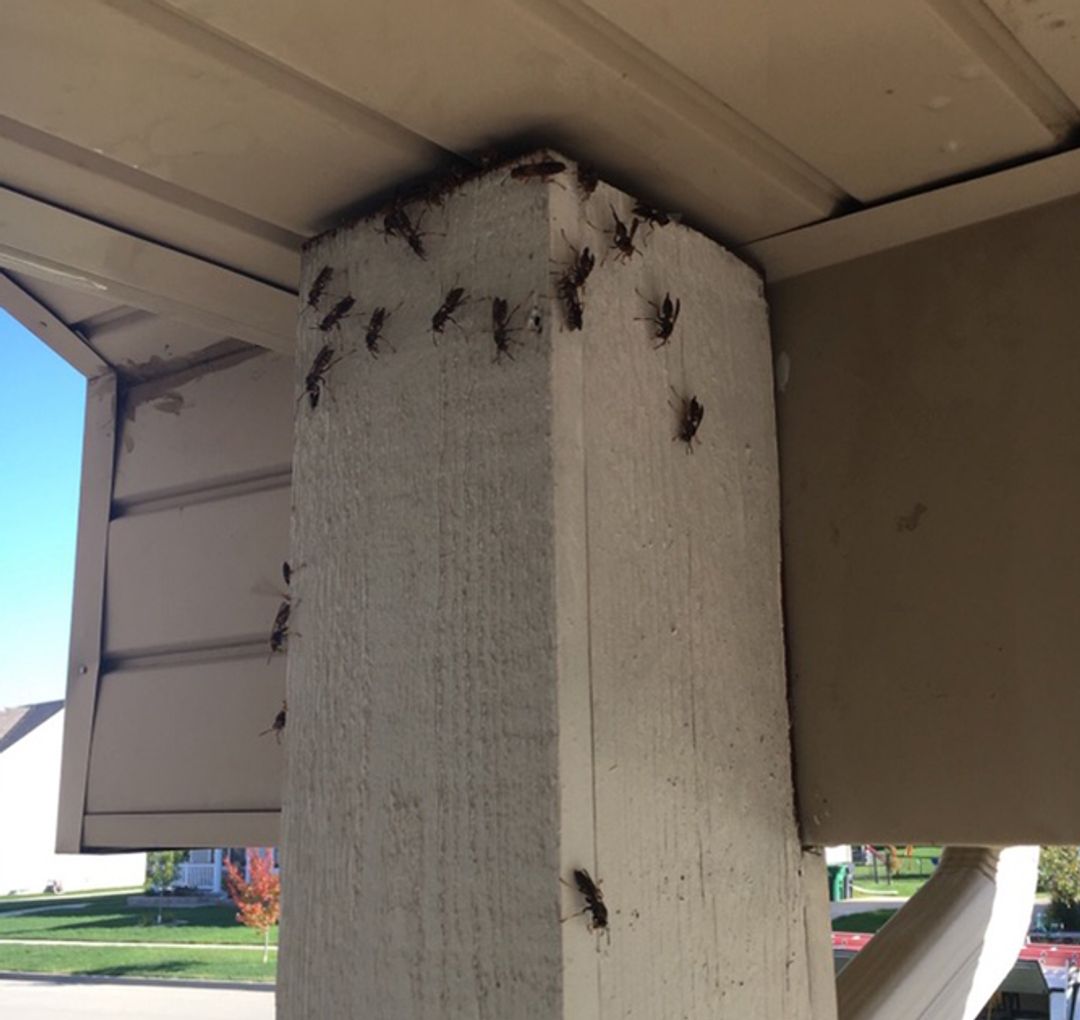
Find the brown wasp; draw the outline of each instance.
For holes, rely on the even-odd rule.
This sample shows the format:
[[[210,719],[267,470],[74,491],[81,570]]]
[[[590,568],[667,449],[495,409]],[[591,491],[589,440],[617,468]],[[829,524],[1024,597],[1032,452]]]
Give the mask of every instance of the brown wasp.
[[[559,292],[563,302],[566,316],[567,327],[571,331],[581,330],[583,326],[583,305],[578,289],[564,284]]]
[[[568,328],[572,331],[581,329],[583,325],[583,306],[580,294],[595,264],[595,258],[587,246],[579,252],[575,249],[575,258],[557,282],[556,290],[564,305]]]
[[[634,238],[641,221],[635,215],[629,227],[622,221],[612,206],[611,210],[613,218],[613,231],[611,248],[617,251],[618,255],[624,262],[630,259],[637,251],[634,242]]]
[[[396,236],[405,241],[413,252],[422,260],[426,258],[426,252],[422,239],[425,235],[419,230],[425,213],[423,211],[415,225],[410,218],[403,205],[396,200],[384,217],[382,233],[386,236]]]
[[[307,298],[307,305],[311,308],[316,308],[322,296],[333,277],[334,271],[332,267],[328,265],[323,267],[317,275],[309,290]]]
[[[687,451],[692,453],[694,441],[702,421],[704,410],[703,405],[697,400],[696,396],[684,397],[673,391],[678,401],[677,409],[679,416],[678,430],[671,440],[686,443]]]
[[[563,172],[567,169],[566,164],[556,160],[548,160],[520,164],[510,169],[510,177],[517,180],[528,180],[538,178],[546,182],[551,180],[556,175]]]
[[[680,219],[680,215],[665,212],[638,201],[633,208],[633,214],[654,227],[662,227]]]
[[[493,361],[500,361],[504,354],[514,360],[509,348],[511,343],[511,335],[518,328],[510,327],[509,323],[519,306],[510,311],[506,299],[495,297],[492,302],[492,330],[496,351]]]
[[[588,912],[592,914],[589,925],[590,930],[608,929],[608,910],[597,883],[593,880],[588,871],[584,869],[576,869],[572,873],[576,887],[585,900],[586,906],[578,914]]]
[[[577,165],[576,179],[584,197],[588,198],[593,194],[599,182],[599,174],[595,167],[589,164],[582,163]]]
[[[441,305],[432,316],[431,325],[434,340],[434,334],[443,334],[447,322],[452,322],[461,329],[460,324],[453,318],[453,314],[463,302],[465,297],[465,289],[461,287],[455,287],[448,291]]]
[[[283,651],[286,647],[288,641],[289,623],[291,612],[291,602],[289,596],[286,596],[280,605],[274,620],[269,641],[270,647],[270,655]]]
[[[318,329],[323,332],[327,332],[336,326],[339,326],[341,321],[348,316],[355,304],[355,297],[347,295],[337,302],[318,324]]]
[[[585,284],[595,265],[595,258],[588,247],[584,247],[579,253],[575,248],[575,258],[562,278],[565,283],[577,289],[583,289]]]
[[[268,663],[273,655],[286,649],[289,635],[289,626],[292,605],[291,596],[286,589],[273,622],[269,640],[270,651],[268,657]],[[294,570],[286,560],[282,565],[282,576],[288,590]]]
[[[379,352],[379,341],[383,340],[382,331],[387,321],[393,313],[387,311],[386,307],[378,306],[372,311],[365,334],[365,345],[373,357],[377,357]]]
[[[286,724],[287,710],[287,703],[283,701],[281,710],[277,714],[271,726],[259,734],[260,737],[268,734],[272,732],[275,734],[276,740],[280,745],[281,739],[281,734],[285,728]]]
[[[655,327],[655,336],[659,342],[655,344],[653,348],[658,348],[667,344],[672,334],[681,309],[681,301],[677,298],[673,301],[668,291],[660,304],[647,300],[647,304],[653,309],[654,315],[647,317],[636,317],[634,321],[645,321],[653,323]]]
[[[317,353],[305,378],[304,390],[299,399],[307,395],[311,409],[315,409],[318,405],[323,387],[326,383],[326,376],[330,368],[342,359],[334,357],[335,351],[329,344],[324,344]]]

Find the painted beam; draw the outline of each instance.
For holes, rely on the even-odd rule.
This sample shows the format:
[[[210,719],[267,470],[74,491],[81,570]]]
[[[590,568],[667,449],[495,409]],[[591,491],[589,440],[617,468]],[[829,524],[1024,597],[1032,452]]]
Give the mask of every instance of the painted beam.
[[[279,815],[277,810],[190,812],[152,812],[112,814],[88,814],[85,819],[84,845],[86,850],[113,851],[129,849],[170,849],[178,847],[214,847],[220,844],[231,846],[257,845],[274,846],[278,843]]]
[[[738,249],[739,254],[762,269],[770,283],[795,277],[1058,200],[1080,193],[1080,148],[1002,171],[877,206],[846,216],[831,219],[753,242]]]
[[[296,294],[223,267],[67,211],[7,189],[0,189],[0,265],[32,276],[104,294],[126,304],[279,352],[292,352],[296,312]]]
[[[0,306],[68,363],[88,379],[96,377],[110,370],[108,363],[98,355],[88,343],[49,309],[4,273],[0,271]]]
[[[117,385],[115,374],[109,371],[88,381],[87,388],[73,606],[58,813],[57,852],[76,853],[83,851],[82,828],[86,799],[88,766],[101,664],[101,651],[105,596],[105,567],[115,446]]]

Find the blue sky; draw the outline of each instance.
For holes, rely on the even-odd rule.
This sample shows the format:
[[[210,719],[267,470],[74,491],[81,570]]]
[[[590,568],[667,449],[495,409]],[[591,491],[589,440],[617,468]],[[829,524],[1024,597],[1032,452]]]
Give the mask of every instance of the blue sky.
[[[0,707],[62,698],[65,692],[74,563],[85,392],[84,378],[0,309],[0,364],[6,385],[0,411],[0,621],[5,636],[0,654]]]

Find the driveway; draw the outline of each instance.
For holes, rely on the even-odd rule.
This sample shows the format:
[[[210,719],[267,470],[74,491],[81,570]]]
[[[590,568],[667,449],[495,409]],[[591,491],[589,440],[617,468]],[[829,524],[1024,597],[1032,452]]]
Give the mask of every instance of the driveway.
[[[275,998],[273,987],[252,988],[208,982],[188,982],[122,981],[59,976],[2,974],[0,978],[0,1016],[30,1020],[222,1020],[274,1020]]]

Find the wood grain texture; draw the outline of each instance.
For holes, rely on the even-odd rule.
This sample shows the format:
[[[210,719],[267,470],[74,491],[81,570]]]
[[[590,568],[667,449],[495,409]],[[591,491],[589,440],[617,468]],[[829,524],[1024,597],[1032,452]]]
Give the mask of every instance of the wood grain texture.
[[[600,942],[602,1017],[809,1016],[800,852],[793,821],[780,604],[778,495],[768,325],[761,281],[747,266],[698,233],[674,224],[638,232],[639,254],[622,263],[610,249],[587,289],[583,382],[591,687],[596,810],[596,867],[612,917],[611,939]],[[631,202],[606,188],[596,194],[583,218],[572,196],[555,192],[557,233],[602,250],[610,241],[588,225],[610,227],[610,204],[629,223]],[[680,398],[696,396],[706,410],[692,453],[676,436]],[[660,347],[648,317],[668,292],[681,308],[671,340]]]
[[[303,314],[297,371],[301,381],[325,341],[338,355],[317,408],[301,407],[295,447],[293,545],[299,638],[291,645],[283,854],[288,872],[279,991],[280,1017],[652,1018],[718,1015],[810,1016],[801,857],[792,814],[780,619],[777,477],[765,308],[758,277],[723,250],[683,227],[638,232],[643,253],[624,264],[607,251],[611,203],[626,213],[629,199],[604,186],[586,203],[572,184],[523,183],[496,171],[428,213],[425,262],[369,222],[324,239],[307,253],[302,292],[326,264],[337,271],[327,305],[351,292],[358,304],[339,332],[316,328],[323,308]],[[603,255],[585,289],[585,330],[569,333],[552,282],[574,243]],[[673,344],[654,351],[641,296],[679,293],[684,309]],[[565,884],[579,867],[601,879],[611,913],[611,933],[590,932],[579,895]],[[676,441],[672,388],[697,392],[708,408],[694,455]],[[517,306],[512,356],[497,360],[490,328],[493,296]],[[464,286],[472,298],[435,344],[429,318],[452,286]],[[376,305],[392,311],[377,358],[363,346],[367,318]]]
[[[473,188],[427,219],[432,257],[422,263],[396,238],[382,238],[370,224],[323,242],[305,268],[305,287],[325,262],[337,271],[326,304],[351,291],[357,310],[329,339],[346,357],[332,369],[318,408],[300,407],[294,463],[294,562],[306,564],[295,580],[300,638],[292,646],[287,784],[290,811],[282,826],[286,867],[297,877],[287,894],[289,955],[279,989],[282,1015],[298,1017],[550,1017],[558,1014],[560,961],[557,748],[549,333],[517,332],[511,355],[497,362],[490,330],[491,297],[506,297],[518,326],[548,283],[546,190],[514,184],[494,203]],[[453,285],[466,286],[472,299],[435,345],[429,319]],[[326,336],[313,327],[320,315],[308,313],[301,333],[298,372],[303,375]],[[379,356],[368,353],[362,336],[375,305],[391,310]]]

